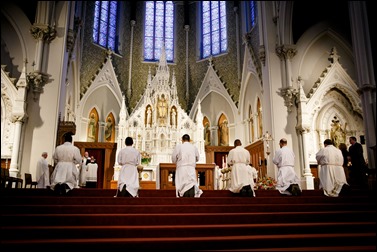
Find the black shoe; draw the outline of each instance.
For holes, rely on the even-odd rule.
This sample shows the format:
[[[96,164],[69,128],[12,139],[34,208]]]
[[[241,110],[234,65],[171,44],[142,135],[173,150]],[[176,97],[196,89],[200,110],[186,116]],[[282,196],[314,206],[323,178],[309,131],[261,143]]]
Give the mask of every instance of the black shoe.
[[[247,191],[247,196],[250,197],[254,197],[254,194],[252,188],[251,190],[251,186]]]
[[[297,184],[293,184],[292,186],[291,193],[293,196],[299,196],[301,195],[301,191],[298,185]]]
[[[247,190],[244,188],[243,187],[240,191],[240,196],[243,197],[247,196]]]
[[[57,195],[61,195],[61,184],[59,183],[55,185],[54,189],[54,193]]]
[[[349,185],[345,184],[344,183],[339,194],[342,195],[346,195],[350,194],[351,190],[351,187]]]
[[[184,193],[183,197],[194,197],[195,195],[195,190],[194,185],[192,188],[188,190]]]
[[[242,188],[240,192],[240,195],[243,197],[248,197],[250,193],[249,191],[251,191],[251,187],[252,186],[248,185],[243,187]]]
[[[118,189],[118,195],[121,197],[132,197],[132,195],[126,190],[126,186],[124,184],[122,191],[119,191]]]
[[[293,184],[292,184],[285,190],[292,194]]]

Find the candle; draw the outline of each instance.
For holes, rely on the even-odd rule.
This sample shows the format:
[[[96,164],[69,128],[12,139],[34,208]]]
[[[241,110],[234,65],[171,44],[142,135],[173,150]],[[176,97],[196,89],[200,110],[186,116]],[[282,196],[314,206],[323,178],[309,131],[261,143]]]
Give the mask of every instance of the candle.
[[[259,155],[259,166],[263,165],[262,164],[261,157]]]

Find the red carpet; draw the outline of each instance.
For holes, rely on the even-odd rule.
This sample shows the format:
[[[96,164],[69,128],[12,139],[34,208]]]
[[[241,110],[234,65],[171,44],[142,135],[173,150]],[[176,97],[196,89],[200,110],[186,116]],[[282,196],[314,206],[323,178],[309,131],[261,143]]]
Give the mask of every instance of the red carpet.
[[[335,198],[326,197],[320,190],[304,190],[300,197],[281,196],[277,191],[256,191],[257,198],[242,198],[227,191],[204,191],[202,198],[176,198],[174,190],[141,190],[138,198],[114,198],[116,190],[88,189],[75,189],[65,196],[55,196],[49,190],[35,189],[7,189],[1,191],[1,222],[2,228],[1,247],[8,249],[23,249],[45,251],[62,251],[68,249],[72,251],[103,250],[146,251],[156,250],[163,251],[376,251],[376,206],[374,195],[368,191],[353,190],[350,194]]]

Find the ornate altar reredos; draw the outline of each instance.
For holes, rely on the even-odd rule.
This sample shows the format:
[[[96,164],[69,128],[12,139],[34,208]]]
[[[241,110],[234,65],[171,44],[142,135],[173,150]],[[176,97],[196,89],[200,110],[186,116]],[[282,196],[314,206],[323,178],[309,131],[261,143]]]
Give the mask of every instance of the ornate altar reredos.
[[[205,157],[203,128],[203,118],[200,103],[199,104],[195,122],[191,119],[185,111],[180,107],[177,94],[176,80],[174,70],[170,81],[170,71],[166,61],[165,52],[166,51],[162,50],[159,64],[156,70],[156,75],[152,76],[150,69],[148,74],[146,89],[141,99],[128,119],[124,100],[120,113],[117,143],[117,155],[121,148],[125,148],[125,138],[131,136],[134,140],[134,147],[151,158],[149,164],[144,164],[144,170],[142,174],[142,180],[150,180],[155,181],[158,188],[159,171],[157,170],[160,163],[172,163],[171,154],[177,143],[181,143],[182,134],[189,134],[193,144],[197,146],[200,156],[199,163],[205,163]],[[120,167],[116,162],[114,169],[114,180],[118,180],[118,174]]]

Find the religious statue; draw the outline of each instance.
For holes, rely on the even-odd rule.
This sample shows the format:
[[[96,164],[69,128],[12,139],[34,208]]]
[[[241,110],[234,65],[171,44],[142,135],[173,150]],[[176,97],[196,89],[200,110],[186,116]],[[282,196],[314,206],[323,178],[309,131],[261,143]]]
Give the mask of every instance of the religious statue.
[[[165,121],[167,114],[167,102],[163,93],[160,99],[159,97],[158,104],[158,116],[162,125],[165,125]]]
[[[97,124],[96,118],[94,113],[91,113],[89,121],[88,130],[88,142],[95,142],[96,138]]]
[[[210,137],[210,127],[208,122],[205,123],[204,131],[204,135],[205,145],[210,145],[211,142]]]
[[[107,120],[105,127],[105,140],[107,141],[111,141],[112,134],[113,128],[113,123],[111,117],[108,117]]]
[[[225,120],[221,123],[220,128],[220,146],[227,146],[229,145],[229,141],[228,132],[229,134],[228,124],[227,120]]]
[[[177,126],[176,125],[176,113],[177,115],[176,110],[175,108],[172,108],[171,117],[172,122],[171,120],[171,122],[173,127]]]
[[[147,126],[151,126],[152,122],[151,113],[151,107],[148,106],[147,113],[147,121],[146,122]]]
[[[346,131],[345,133],[346,123],[344,128],[343,130],[339,121],[335,115],[331,125],[332,126],[330,134],[331,140],[333,141],[333,145],[336,147],[338,147],[340,143],[345,143],[346,141]]]

